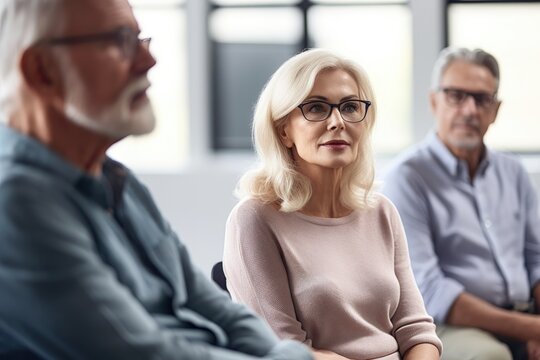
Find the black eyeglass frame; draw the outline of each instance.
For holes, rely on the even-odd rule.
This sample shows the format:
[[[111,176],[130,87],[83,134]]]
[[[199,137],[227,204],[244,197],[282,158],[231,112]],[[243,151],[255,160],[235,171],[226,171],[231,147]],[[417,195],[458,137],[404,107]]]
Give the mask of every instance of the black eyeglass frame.
[[[372,103],[368,100],[352,99],[348,99],[350,100],[345,100],[339,103],[331,103],[321,100],[314,100],[303,103],[297,106],[300,109],[303,116],[307,121],[314,122],[321,122],[326,120],[330,117],[332,113],[334,108],[337,108],[340,115],[343,120],[350,123],[359,123],[363,121],[367,116],[368,111]],[[344,104],[349,103],[354,102],[363,103],[365,106],[365,111],[363,116],[360,120],[356,121],[352,121],[345,119],[342,113],[340,107]],[[327,116],[319,120],[312,120],[308,119],[304,111],[303,107],[310,104],[314,104],[315,103],[323,103],[331,107],[328,112]]]
[[[109,32],[93,34],[74,36],[59,37],[53,38],[43,39],[35,43],[34,46],[53,46],[74,45],[94,42],[107,41],[112,41],[121,49],[123,56],[127,59],[133,59],[137,51],[139,45],[143,45],[147,50],[152,39],[151,37],[139,38],[139,33],[127,26],[123,26]]]
[[[497,102],[497,92],[492,94],[485,92],[473,92],[465,90],[460,88],[452,87],[441,87],[437,90],[444,93],[448,102],[453,105],[458,106],[462,105],[466,100],[467,98],[472,97],[475,105],[481,108],[487,109],[491,106]],[[464,94],[465,96],[463,99],[457,102],[453,102],[448,100],[448,96],[449,92],[454,92]],[[487,102],[483,99],[489,99]]]

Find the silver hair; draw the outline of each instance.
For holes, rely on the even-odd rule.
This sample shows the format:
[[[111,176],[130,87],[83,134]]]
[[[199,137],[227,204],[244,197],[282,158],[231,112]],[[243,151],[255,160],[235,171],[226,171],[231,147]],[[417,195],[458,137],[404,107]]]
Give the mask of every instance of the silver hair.
[[[440,52],[439,56],[434,65],[432,76],[432,90],[436,90],[439,88],[441,80],[448,66],[455,61],[463,61],[484,67],[492,74],[496,81],[496,92],[498,92],[500,77],[500,72],[498,63],[495,57],[489,53],[481,49],[472,49],[447,47]]]
[[[42,38],[49,36],[60,30],[62,24],[60,11],[63,0],[0,0],[0,50],[0,95],[0,122],[6,122],[15,107],[19,106],[17,95],[22,81],[18,67],[21,55],[28,48]]]

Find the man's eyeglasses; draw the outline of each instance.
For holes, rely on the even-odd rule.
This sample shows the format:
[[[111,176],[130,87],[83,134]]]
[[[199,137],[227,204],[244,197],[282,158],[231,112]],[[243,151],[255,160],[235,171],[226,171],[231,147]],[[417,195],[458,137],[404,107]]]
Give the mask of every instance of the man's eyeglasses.
[[[121,50],[122,54],[126,59],[131,60],[134,58],[137,52],[139,45],[141,45],[148,51],[151,40],[151,37],[145,38],[139,38],[139,33],[129,27],[122,27],[110,32],[86,35],[66,37],[61,37],[46,39],[39,41],[34,45],[39,46],[46,45],[50,46],[63,45],[71,45],[95,42],[112,42]]]
[[[471,92],[456,88],[449,88],[441,88],[438,90],[443,92],[448,103],[457,106],[461,105],[465,102],[468,97],[472,97],[477,107],[487,109],[496,102],[496,93],[492,94],[484,92]]]
[[[371,102],[367,100],[347,100],[337,104],[330,103],[320,100],[315,101],[309,101],[298,106],[306,120],[316,122],[323,121],[329,118],[332,112],[333,108],[337,108],[343,120],[348,122],[355,123],[360,122],[365,119],[369,108],[371,104]]]

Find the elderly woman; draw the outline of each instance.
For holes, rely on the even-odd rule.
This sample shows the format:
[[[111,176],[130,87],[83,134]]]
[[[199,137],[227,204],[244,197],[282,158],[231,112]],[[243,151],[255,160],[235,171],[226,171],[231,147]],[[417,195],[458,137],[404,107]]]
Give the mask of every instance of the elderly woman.
[[[235,300],[248,304],[265,319],[280,337],[298,340],[314,348],[319,359],[439,359],[441,344],[435,333],[435,326],[426,312],[411,271],[405,235],[396,208],[384,197],[372,192],[374,169],[370,139],[375,120],[375,105],[373,93],[366,74],[359,66],[325,50],[315,49],[299,54],[285,62],[271,78],[259,98],[254,117],[254,142],[261,164],[259,168],[244,175],[237,188],[243,199],[232,211],[227,224],[224,257],[224,268],[230,293]]]

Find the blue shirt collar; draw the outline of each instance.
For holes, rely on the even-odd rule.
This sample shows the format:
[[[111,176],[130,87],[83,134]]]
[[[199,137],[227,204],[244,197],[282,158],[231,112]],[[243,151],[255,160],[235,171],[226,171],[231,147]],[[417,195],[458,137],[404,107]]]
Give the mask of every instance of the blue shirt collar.
[[[426,146],[443,167],[448,171],[448,173],[455,177],[468,177],[468,168],[466,162],[459,159],[451,153],[451,152],[441,140],[438,136],[435,131],[431,131],[426,138]],[[480,161],[476,174],[479,175],[483,175],[487,169],[491,158],[490,151],[487,147],[484,146],[484,153]]]

